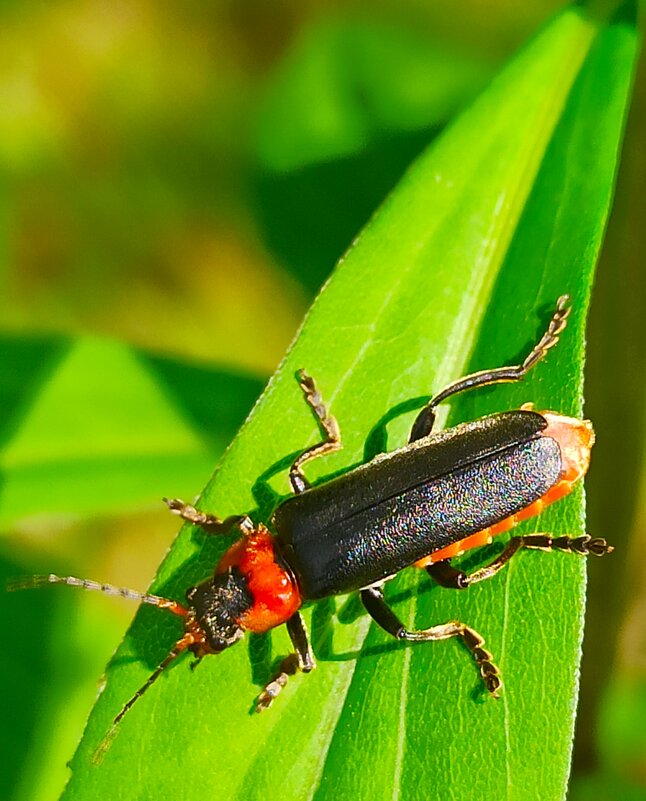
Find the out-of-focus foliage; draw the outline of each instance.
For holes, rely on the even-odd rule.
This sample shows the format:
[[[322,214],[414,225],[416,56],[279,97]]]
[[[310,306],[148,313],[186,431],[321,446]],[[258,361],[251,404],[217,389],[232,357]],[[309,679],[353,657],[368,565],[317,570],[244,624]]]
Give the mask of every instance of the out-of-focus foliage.
[[[59,571],[145,588],[176,525],[151,506],[161,494],[197,493],[293,335],[309,300],[337,259],[412,159],[558,4],[385,2],[367,11],[363,3],[263,2],[182,3],[24,0],[0,6],[0,324],[0,440],[6,446],[0,465],[1,574]],[[2,709],[0,795],[13,799],[56,799],[105,664],[133,610],[111,599],[55,591],[3,597]],[[645,103],[643,74],[626,146],[629,169],[620,177],[619,200],[610,235],[612,254],[603,264],[592,312],[588,407],[600,434],[594,461],[608,466],[592,476],[590,530],[621,544],[627,541],[642,453],[644,387],[643,334],[639,332],[644,273],[635,268],[644,249],[638,191],[646,182],[643,152]],[[611,563],[597,566],[604,582],[601,604],[591,600],[590,660],[584,664],[582,723],[573,790],[585,798],[631,798],[644,789],[644,760],[612,745],[639,741],[629,723],[644,692],[644,614],[637,605],[622,614],[625,554],[639,551],[624,544]],[[632,658],[614,657],[614,634],[621,619]],[[604,699],[598,741],[595,732],[600,697]],[[611,665],[617,669],[604,696]]]

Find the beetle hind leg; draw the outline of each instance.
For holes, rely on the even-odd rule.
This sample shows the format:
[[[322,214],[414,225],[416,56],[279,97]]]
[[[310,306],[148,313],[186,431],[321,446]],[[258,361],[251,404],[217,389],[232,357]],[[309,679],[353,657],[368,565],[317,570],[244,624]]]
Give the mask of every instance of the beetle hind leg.
[[[522,547],[530,549],[551,550],[561,551],[585,556],[589,555],[602,556],[610,553],[615,549],[603,538],[594,538],[587,534],[575,537],[564,535],[554,537],[550,534],[534,534],[522,536]]]
[[[614,548],[603,538],[594,538],[589,535],[573,537],[567,535],[555,537],[546,533],[511,537],[502,552],[490,563],[470,574],[453,567],[447,559],[424,566],[427,572],[442,587],[453,589],[465,589],[470,586],[493,577],[503,568],[518,551],[523,549],[565,552],[585,556],[589,555],[602,556],[612,552]]]
[[[303,370],[299,370],[298,379],[306,401],[311,408],[318,422],[324,437],[323,441],[309,448],[299,455],[290,468],[290,482],[295,494],[300,494],[311,486],[302,471],[303,465],[307,462],[324,455],[341,449],[341,438],[338,424],[334,416],[330,415],[313,378]]]
[[[522,380],[533,367],[557,344],[559,337],[566,325],[570,310],[568,295],[563,295],[558,299],[556,307],[545,333],[520,365],[490,369],[473,373],[454,382],[435,395],[419,413],[412,426],[409,442],[413,442],[425,437],[431,433],[435,419],[435,410],[438,405],[454,395],[467,390],[502,382],[514,382]]]
[[[386,602],[381,587],[375,586],[361,590],[361,599],[367,611],[380,627],[397,639],[412,642],[427,642],[459,637],[471,653],[487,690],[493,697],[498,698],[502,683],[501,673],[494,663],[492,654],[484,648],[484,639],[478,632],[460,621],[452,621],[423,630],[408,630]]]

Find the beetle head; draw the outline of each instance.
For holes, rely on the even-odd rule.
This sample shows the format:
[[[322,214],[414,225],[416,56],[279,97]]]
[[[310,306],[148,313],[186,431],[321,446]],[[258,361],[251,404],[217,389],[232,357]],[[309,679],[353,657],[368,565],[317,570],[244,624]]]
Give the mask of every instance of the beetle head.
[[[253,599],[248,589],[246,580],[237,567],[230,567],[226,571],[219,573],[188,590],[186,596],[190,605],[186,622],[186,631],[196,633],[196,641],[190,648],[198,657],[214,653],[219,653],[235,643],[243,636],[243,630],[239,623],[240,618],[252,605]]]

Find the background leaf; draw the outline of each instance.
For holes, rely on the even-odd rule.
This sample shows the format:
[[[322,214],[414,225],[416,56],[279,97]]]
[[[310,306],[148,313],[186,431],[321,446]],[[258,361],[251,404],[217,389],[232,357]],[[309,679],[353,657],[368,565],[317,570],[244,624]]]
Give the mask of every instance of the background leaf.
[[[635,44],[633,19],[620,19],[600,28],[580,12],[568,11],[543,32],[414,166],[356,243],[313,308],[297,342],[203,495],[203,504],[223,515],[250,509],[265,519],[277,496],[286,494],[285,470],[291,456],[317,437],[294,384],[293,371],[304,364],[317,378],[342,427],[346,450],[317,467],[320,475],[357,463],[377,437],[369,428],[388,417],[388,442],[401,442],[411,415],[389,420],[398,402],[427,394],[472,367],[498,364],[524,352],[565,288],[572,293],[575,312],[563,344],[524,386],[482,394],[453,405],[455,419],[531,400],[566,412],[579,411],[583,328],[592,270],[607,212]],[[459,616],[483,631],[505,674],[507,692],[500,703],[476,704],[471,697],[477,685],[472,665],[453,643],[417,649],[393,648],[379,631],[369,633],[360,659],[355,658],[368,624],[351,602],[326,602],[313,609],[312,630],[319,671],[293,681],[275,712],[262,716],[249,715],[251,700],[270,673],[271,656],[287,646],[281,632],[252,640],[189,675],[187,660],[173,668],[129,716],[100,769],[92,767],[88,757],[123,701],[140,685],[174,640],[173,622],[143,609],[110,669],[108,682],[76,757],[66,799],[109,793],[115,798],[168,796],[186,798],[194,791],[186,776],[198,776],[225,798],[261,798],[271,790],[296,797],[426,798],[431,785],[437,797],[561,798],[568,772],[582,616],[583,564],[578,560],[530,554],[509,569],[502,579],[461,596],[431,587],[417,576],[402,576],[390,590],[403,617],[424,625]],[[163,566],[155,587],[175,594],[207,573],[222,545],[185,530]],[[581,529],[580,495],[550,512],[540,523],[561,532]],[[418,594],[410,594],[409,583],[419,581]]]
[[[475,57],[471,52],[432,41],[415,30],[369,20],[324,19],[307,27],[272,77],[259,110],[255,127],[255,168],[253,172],[253,200],[264,237],[285,268],[314,294],[328,275],[331,267],[371,216],[377,203],[393,188],[409,164],[489,80],[494,71],[489,59]]]
[[[3,446],[0,456],[0,524],[5,525],[44,514],[74,517],[150,507],[172,486],[181,494],[190,496],[208,474],[208,470],[237,429],[260,389],[260,382],[252,377],[185,364],[141,352],[123,343],[97,338],[29,338],[5,336],[0,342],[1,360],[12,380],[3,384],[5,407],[15,411],[4,419]]]

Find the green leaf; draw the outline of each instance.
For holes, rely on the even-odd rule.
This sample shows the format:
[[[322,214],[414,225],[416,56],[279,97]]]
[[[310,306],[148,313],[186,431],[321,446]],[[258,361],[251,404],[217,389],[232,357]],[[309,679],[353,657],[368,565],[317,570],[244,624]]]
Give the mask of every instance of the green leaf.
[[[512,61],[479,99],[420,158],[355,243],[315,303],[293,347],[204,492],[201,505],[223,516],[246,511],[266,520],[277,497],[287,495],[286,467],[295,454],[320,437],[293,378],[296,369],[304,365],[316,378],[341,425],[345,450],[311,467],[314,477],[345,469],[371,455],[386,423],[389,448],[403,442],[413,414],[407,399],[423,397],[471,369],[507,363],[524,354],[543,327],[559,294],[570,292],[574,310],[561,344],[524,384],[474,394],[452,404],[451,422],[533,400],[538,407],[580,414],[584,325],[593,271],[607,215],[636,45],[633,18],[617,18],[607,25],[593,21],[581,9],[564,12]],[[481,631],[503,672],[506,690],[501,700],[479,703],[478,680],[470,657],[454,642],[406,648],[391,642],[360,613],[354,599],[329,600],[313,606],[311,625],[318,670],[292,680],[270,713],[252,715],[252,700],[271,673],[271,661],[288,647],[282,631],[254,638],[190,672],[188,658],[177,662],[130,712],[100,767],[90,757],[120,708],[167,653],[178,634],[176,621],[154,609],[141,610],[108,671],[107,684],[72,763],[73,775],[64,799],[192,798],[196,793],[225,799],[304,798],[401,798],[562,799],[568,775],[583,614],[584,562],[568,555],[521,554],[497,579],[460,594],[437,588],[415,571],[405,571],[387,591],[404,620],[420,627],[459,618]],[[206,576],[226,544],[185,528],[161,569],[154,588],[177,597],[193,582]],[[583,528],[581,491],[547,512],[533,528],[575,533]]]
[[[6,530],[7,524],[43,513],[76,516],[136,509],[157,502],[171,490],[193,496],[196,483],[203,480],[216,457],[220,455],[259,391],[259,381],[152,356],[120,343],[102,338],[27,338],[5,335],[0,338],[0,352],[4,369],[0,382],[3,407],[14,412],[4,417],[0,434],[0,525]]]

